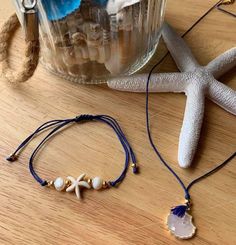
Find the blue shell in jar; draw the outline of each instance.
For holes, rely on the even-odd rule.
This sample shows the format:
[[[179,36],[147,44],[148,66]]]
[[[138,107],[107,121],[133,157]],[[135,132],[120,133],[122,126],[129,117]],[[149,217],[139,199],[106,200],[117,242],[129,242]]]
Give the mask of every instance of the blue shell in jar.
[[[50,21],[53,21],[61,19],[65,17],[73,12],[80,7],[82,1],[80,0],[41,0],[43,6],[45,10],[47,16]],[[101,6],[106,6],[108,0],[92,0],[92,2]],[[85,1],[87,0],[83,0]]]

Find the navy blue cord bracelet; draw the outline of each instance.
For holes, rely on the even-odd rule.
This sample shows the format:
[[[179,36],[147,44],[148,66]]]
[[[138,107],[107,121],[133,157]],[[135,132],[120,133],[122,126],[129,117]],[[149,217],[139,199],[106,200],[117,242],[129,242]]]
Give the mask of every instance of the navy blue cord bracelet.
[[[20,153],[30,142],[34,138],[39,134],[47,130],[51,130],[43,139],[34,150],[30,157],[29,162],[29,168],[30,172],[36,181],[42,186],[54,186],[56,190],[60,191],[65,190],[68,192],[75,191],[78,198],[81,198],[80,191],[80,187],[89,189],[92,188],[98,190],[103,188],[114,187],[118,185],[122,182],[125,177],[129,167],[130,161],[131,159],[132,163],[133,173],[136,174],[138,173],[138,168],[136,158],[132,148],[117,121],[113,118],[109,116],[105,115],[81,115],[71,119],[57,120],[52,120],[45,123],[38,128],[19,145],[15,151],[11,156],[7,158],[8,161],[13,162],[17,160]],[[103,181],[100,177],[96,177],[92,179],[85,177],[85,174],[81,174],[76,180],[74,177],[69,176],[65,179],[59,177],[52,181],[45,180],[40,177],[36,172],[33,165],[35,157],[44,144],[53,136],[61,130],[71,124],[76,123],[81,123],[87,121],[94,121],[101,122],[106,124],[112,128],[116,134],[123,148],[125,155],[125,160],[124,167],[119,177],[112,181]]]

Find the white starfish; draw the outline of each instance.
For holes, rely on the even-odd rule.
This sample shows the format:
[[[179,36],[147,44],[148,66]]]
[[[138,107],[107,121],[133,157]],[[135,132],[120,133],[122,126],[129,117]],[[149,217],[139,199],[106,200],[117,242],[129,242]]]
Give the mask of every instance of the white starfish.
[[[183,92],[187,95],[186,107],[181,131],[179,141],[179,148],[178,157],[179,165],[184,168],[189,167],[193,159],[197,146],[200,135],[200,133],[204,114],[205,96],[232,114],[236,115],[236,92],[227,86],[216,80],[225,73],[236,66],[236,47],[233,48],[220,55],[204,67],[199,65],[184,40],[167,24],[165,24],[162,33],[164,40],[181,73],[167,73],[153,74],[150,83],[150,92],[174,92],[179,93]],[[124,91],[137,92],[145,92],[148,74],[139,74],[131,76],[118,78],[108,81],[108,86],[111,88]]]
[[[86,181],[83,181],[83,180],[85,176],[85,174],[82,174],[76,179],[70,176],[67,177],[68,180],[71,181],[71,185],[66,189],[66,192],[70,192],[75,191],[76,195],[78,199],[81,199],[80,188],[80,187],[84,187],[88,189],[92,188],[91,187]]]
[[[109,15],[113,14],[117,14],[120,10],[124,8],[135,4],[141,1],[139,0],[108,0],[107,4],[106,9]]]

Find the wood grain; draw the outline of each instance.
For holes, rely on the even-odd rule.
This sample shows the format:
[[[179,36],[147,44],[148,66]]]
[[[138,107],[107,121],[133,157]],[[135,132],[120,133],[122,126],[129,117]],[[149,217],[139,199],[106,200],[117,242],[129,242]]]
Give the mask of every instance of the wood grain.
[[[159,162],[149,145],[146,134],[145,123],[145,95],[125,93],[110,90],[105,86],[79,86],[56,77],[48,73],[40,65],[33,79],[18,88],[11,88],[2,78],[0,85],[0,155],[1,159],[0,182],[1,205],[0,210],[0,244],[120,244],[159,244],[215,244],[234,245],[236,240],[236,164],[235,160],[218,173],[195,186],[191,191],[194,203],[193,214],[198,231],[196,237],[189,241],[180,241],[171,236],[165,226],[166,216],[171,206],[182,202],[182,191],[173,178]],[[42,188],[30,176],[27,165],[29,155],[39,139],[35,140],[24,152],[17,163],[9,164],[4,160],[27,135],[43,122],[50,119],[71,117],[83,113],[101,113],[108,114],[118,119],[121,124],[135,151],[141,168],[141,174],[135,177],[130,170],[126,180],[116,189],[102,192],[84,191],[84,198],[81,203],[72,195]],[[236,150],[236,130],[235,117],[220,108],[207,100],[204,123],[198,152],[192,168],[188,170],[179,169],[177,162],[178,138],[182,122],[185,102],[185,95],[163,94],[153,94],[150,103],[153,136],[162,154],[186,182],[219,163]],[[84,171],[90,176],[102,176],[106,179],[116,178],[123,164],[123,152],[112,131],[102,124],[88,124],[74,126],[60,134],[50,142],[37,158],[36,168],[43,177],[51,179],[58,176],[77,175]],[[235,45],[236,38],[235,29],[235,19],[215,10],[185,37],[200,63],[205,64],[224,51]],[[205,12],[217,1],[168,0],[166,19],[182,34]],[[16,69],[20,66],[24,45],[22,32],[18,32],[11,49],[11,65]],[[0,25],[14,11],[8,0],[0,8]],[[176,71],[177,69],[171,58],[167,57],[160,67],[160,71]],[[236,81],[235,70],[220,79],[236,90]],[[156,57],[146,69],[167,50],[161,46]]]

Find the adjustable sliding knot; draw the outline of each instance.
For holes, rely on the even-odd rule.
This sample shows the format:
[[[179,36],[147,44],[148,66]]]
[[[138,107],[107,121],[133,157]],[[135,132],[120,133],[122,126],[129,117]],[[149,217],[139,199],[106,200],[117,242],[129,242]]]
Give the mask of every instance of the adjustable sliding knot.
[[[186,193],[185,198],[186,200],[190,201],[191,199],[191,197],[189,193]]]
[[[95,116],[94,115],[84,114],[82,115],[80,115],[75,118],[75,122],[78,122],[76,123],[83,121],[91,121],[95,119]]]

